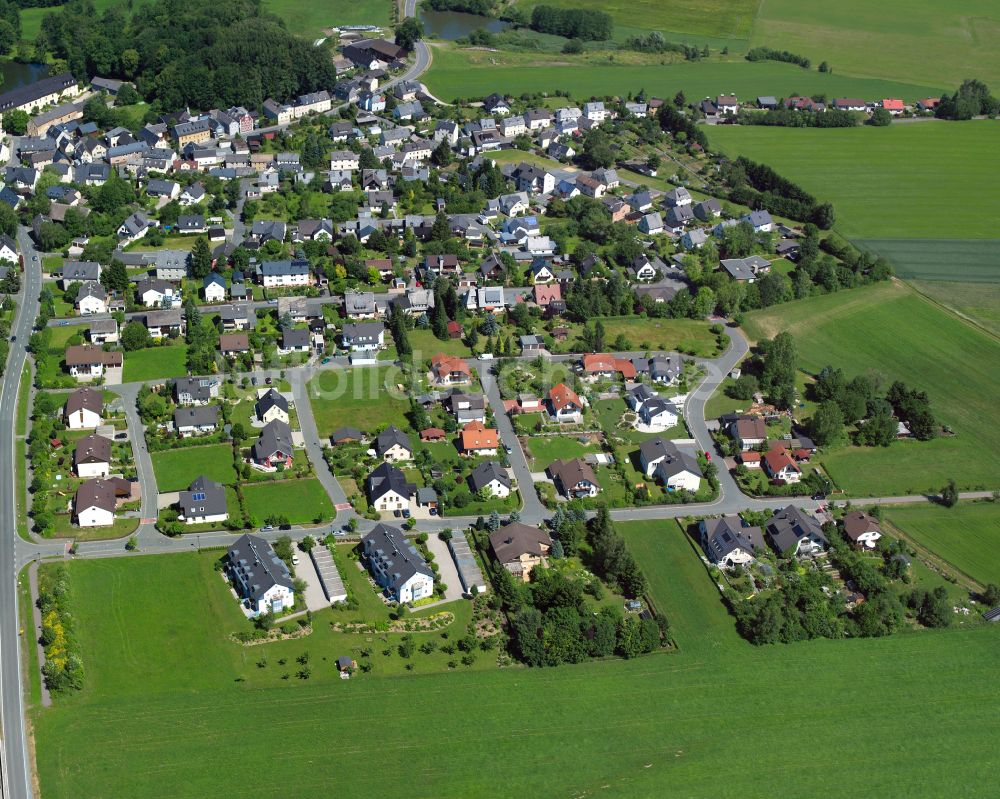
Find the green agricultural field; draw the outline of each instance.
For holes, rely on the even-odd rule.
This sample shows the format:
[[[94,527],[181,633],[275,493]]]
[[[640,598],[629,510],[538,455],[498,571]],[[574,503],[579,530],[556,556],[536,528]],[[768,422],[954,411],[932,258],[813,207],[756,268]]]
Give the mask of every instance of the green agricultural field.
[[[875,4],[866,0],[846,0],[836,3],[806,2],[799,0],[768,0],[761,2],[750,43],[788,50],[810,57],[815,64],[826,59],[836,72],[867,76],[873,75],[935,85],[945,81],[949,89],[969,77],[976,77],[992,84],[1000,84],[1000,7],[992,0],[966,0],[960,4],[944,3],[933,0],[887,0]]]
[[[927,281],[949,281],[988,282],[1000,285],[1000,240],[996,239],[855,239],[855,244],[885,257],[891,262],[896,273],[902,277]],[[972,291],[977,292],[979,287],[971,287]]]
[[[931,281],[910,281],[914,287],[934,301],[965,317],[995,335],[1000,336],[1000,282],[982,283]]]
[[[903,239],[996,239],[1000,200],[993,177],[1000,172],[1000,159],[995,122],[975,121],[964,123],[928,122],[891,125],[887,128],[801,129],[736,126],[718,126],[710,131],[710,144],[733,156],[741,154],[766,163],[822,199],[832,201],[837,212],[837,229],[848,237],[862,239],[896,238]],[[912,269],[939,272],[948,261],[948,253],[936,248],[928,258],[921,257]],[[966,242],[957,242],[959,265],[968,266],[978,254],[965,255]],[[951,208],[955,213],[947,222],[940,219],[940,208]],[[904,264],[899,269],[905,275],[909,268]],[[948,274],[961,274],[958,268]]]
[[[283,20],[290,32],[312,39],[322,36],[322,29],[334,26],[367,24],[388,26],[391,21],[392,0],[362,0],[348,3],[341,0],[325,3],[317,3],[306,0],[264,0],[262,4],[263,9],[274,14]]]
[[[323,370],[308,383],[309,395],[319,434],[324,438],[341,426],[353,426],[369,432],[380,425],[401,424],[404,413],[410,408],[404,392],[397,391],[395,386],[403,380],[401,371],[395,367],[359,368],[343,370]]]
[[[163,492],[185,490],[195,478],[204,475],[217,482],[228,485],[235,484],[236,474],[233,464],[233,449],[224,443],[204,446],[188,447],[151,453],[158,491]]]
[[[995,338],[949,314],[900,282],[893,282],[786,304],[747,315],[746,330],[751,339],[767,338],[784,329],[792,333],[798,350],[800,368],[814,374],[828,364],[842,368],[850,376],[873,369],[885,377],[886,385],[898,378],[927,392],[938,420],[953,427],[955,435],[926,442],[898,442],[887,448],[846,447],[822,453],[822,463],[840,488],[856,496],[883,496],[936,491],[951,477],[964,489],[997,486],[998,474],[992,453],[1000,446],[1000,415],[996,401],[996,376],[1000,361],[1000,345]]]
[[[1000,583],[1000,502],[960,502],[956,507],[950,508],[927,504],[889,508],[887,515],[890,522],[918,544],[925,547],[979,583]]]
[[[83,692],[32,712],[41,795],[54,799],[84,796],[203,797],[226,793],[236,772],[262,796],[320,794],[334,784],[339,796],[354,798],[406,791],[422,796],[507,797],[600,794],[607,797],[702,796],[708,783],[721,799],[755,796],[828,796],[834,773],[838,792],[889,796],[905,785],[907,796],[988,795],[992,777],[982,758],[968,756],[1000,733],[994,686],[1000,636],[993,628],[905,634],[885,639],[804,642],[788,646],[750,647],[737,637],[709,576],[673,521],[621,525],[626,540],[648,576],[655,604],[669,616],[679,651],[627,661],[615,659],[552,669],[490,668],[492,659],[480,654],[475,667],[442,672],[436,656],[415,655],[416,674],[406,674],[396,653],[385,659],[376,641],[372,673],[341,682],[332,672],[335,656],[353,653],[356,637],[331,633],[328,621],[344,617],[331,610],[315,615],[311,637],[244,649],[227,637],[246,624],[211,563],[218,553],[70,562],[68,566],[87,682]],[[382,760],[378,769],[359,767],[360,759],[375,749],[407,754]],[[311,680],[299,680],[296,657],[310,654]],[[727,741],[744,734],[752,722],[753,746],[733,747]],[[827,741],[820,768],[806,740]],[[444,721],[475,717],[476,735]],[[353,563],[345,564],[351,587],[366,587]],[[247,736],[248,729],[281,730],[281,736]],[[435,722],[434,734],[413,736],[412,729]],[[726,780],[717,780],[721,756],[728,762]],[[316,741],[339,741],[315,756]],[[515,713],[522,707],[545,707],[545,713]],[[449,605],[461,616],[468,604]]]
[[[907,83],[845,76],[838,73],[827,75],[783,63],[771,62],[752,63],[740,60],[673,63],[669,55],[655,58],[627,51],[596,52],[575,56],[551,54],[460,49],[450,45],[433,46],[433,65],[423,80],[433,94],[446,101],[462,98],[483,97],[496,90],[515,95],[530,92],[565,90],[578,100],[597,95],[637,93],[641,89],[659,97],[673,97],[678,90],[683,90],[689,98],[700,98],[730,91],[742,97],[755,97],[762,94],[785,96],[795,93],[808,94],[825,93],[832,96],[893,97],[916,100],[934,93],[932,89]]]
[[[617,25],[630,29],[660,30],[670,40],[672,31],[684,34],[683,38],[700,42],[699,35],[717,38],[748,40],[760,0],[661,0],[639,0],[631,4],[625,0],[585,0],[576,3],[572,0],[523,0],[517,4],[529,12],[535,5],[546,5],[560,8],[579,9],[591,8],[610,14]]]
[[[185,376],[187,372],[186,362],[187,350],[183,343],[167,346],[161,346],[124,353],[123,382],[138,382]]]
[[[335,510],[322,484],[316,478],[308,478],[243,485],[242,490],[246,503],[247,513],[262,521],[272,514],[286,516],[290,524],[311,524],[318,518],[329,520],[335,516]]]

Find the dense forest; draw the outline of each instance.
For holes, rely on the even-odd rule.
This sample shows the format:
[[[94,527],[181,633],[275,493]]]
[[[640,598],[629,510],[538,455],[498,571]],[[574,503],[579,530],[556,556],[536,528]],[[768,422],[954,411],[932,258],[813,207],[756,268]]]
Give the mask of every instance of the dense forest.
[[[123,7],[109,9],[99,16],[90,0],[76,0],[45,16],[37,45],[39,59],[48,56],[63,60],[78,78],[101,76],[134,80],[142,96],[169,111],[189,106],[200,109],[238,105],[256,109],[268,96],[284,100],[306,92],[334,86],[335,72],[327,46],[316,47],[288,33],[279,19],[264,12],[253,0],[159,0],[141,7],[130,18]]]

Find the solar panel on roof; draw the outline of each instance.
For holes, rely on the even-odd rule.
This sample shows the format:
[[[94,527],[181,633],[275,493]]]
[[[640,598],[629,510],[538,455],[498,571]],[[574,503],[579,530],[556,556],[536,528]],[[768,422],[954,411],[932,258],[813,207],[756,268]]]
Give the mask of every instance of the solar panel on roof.
[[[203,492],[195,492],[192,497],[194,501],[202,501],[206,499],[206,494]]]

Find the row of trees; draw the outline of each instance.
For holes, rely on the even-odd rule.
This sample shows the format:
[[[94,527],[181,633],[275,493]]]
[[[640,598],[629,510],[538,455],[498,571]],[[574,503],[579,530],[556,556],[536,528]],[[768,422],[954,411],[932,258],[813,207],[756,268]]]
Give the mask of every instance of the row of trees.
[[[739,169],[728,171],[731,188],[729,199],[733,202],[753,208],[763,208],[783,216],[807,222],[812,222],[822,229],[828,229],[833,226],[835,219],[833,206],[828,203],[820,203],[812,195],[765,164],[754,162],[741,155],[735,162]],[[736,181],[740,176],[743,181]]]
[[[562,8],[538,4],[532,11],[530,26],[534,31],[588,41],[605,41],[611,38],[613,30],[613,19],[608,13],[591,9],[582,9]]]
[[[745,57],[747,61],[755,62],[769,60],[795,64],[805,69],[811,68],[811,61],[807,57],[785,50],[781,50],[760,46],[749,49]]]
[[[39,571],[37,604],[41,612],[42,625],[41,640],[45,654],[45,662],[41,670],[49,691],[65,692],[83,689],[84,669],[73,628],[73,616],[70,606],[70,589],[68,572],[63,565],[45,567]]]
[[[781,108],[767,110],[741,109],[737,118],[739,124],[746,125],[804,128],[805,127],[828,128],[856,127],[861,123],[862,113],[834,109],[818,112]]]

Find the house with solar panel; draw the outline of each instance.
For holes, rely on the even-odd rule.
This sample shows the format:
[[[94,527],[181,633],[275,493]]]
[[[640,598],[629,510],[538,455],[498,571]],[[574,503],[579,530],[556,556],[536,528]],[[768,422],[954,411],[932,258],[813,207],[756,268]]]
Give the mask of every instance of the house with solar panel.
[[[252,615],[257,616],[264,613],[279,613],[294,606],[295,600],[292,577],[287,566],[278,556],[269,542],[258,536],[247,534],[237,540],[229,549],[225,557],[227,574],[241,599]]]
[[[434,589],[434,574],[428,564],[401,530],[384,524],[378,524],[361,540],[365,563],[376,583],[384,589],[387,597],[401,603],[411,602],[432,596]]]
[[[204,476],[200,476],[191,483],[188,490],[179,492],[179,520],[187,524],[208,524],[225,522],[228,518],[227,502],[225,488],[220,484],[211,480]]]

